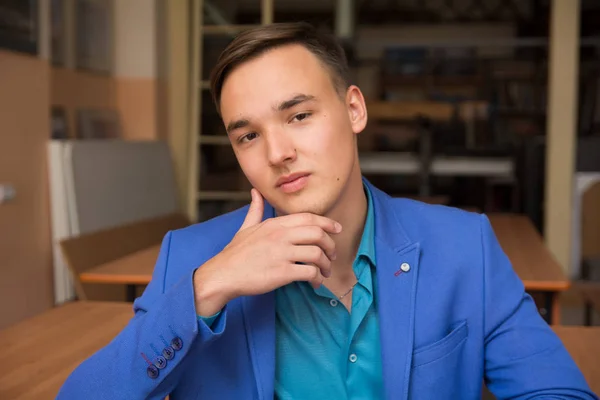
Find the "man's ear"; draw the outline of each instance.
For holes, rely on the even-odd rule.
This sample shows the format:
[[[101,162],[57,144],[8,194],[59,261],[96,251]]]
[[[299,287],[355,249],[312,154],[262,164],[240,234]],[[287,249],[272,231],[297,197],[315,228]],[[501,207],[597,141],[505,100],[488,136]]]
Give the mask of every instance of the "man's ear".
[[[364,130],[366,126],[368,117],[367,116],[367,111],[364,97],[360,89],[356,85],[352,85],[347,89],[346,96],[346,103],[353,132],[357,135]]]

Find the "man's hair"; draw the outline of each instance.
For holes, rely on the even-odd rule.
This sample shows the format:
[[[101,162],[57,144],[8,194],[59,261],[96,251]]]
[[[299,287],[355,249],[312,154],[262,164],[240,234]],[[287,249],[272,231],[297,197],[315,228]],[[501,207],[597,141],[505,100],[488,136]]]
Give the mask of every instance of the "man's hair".
[[[275,23],[247,30],[237,35],[221,54],[211,74],[210,81],[212,97],[218,112],[220,113],[220,105],[222,86],[228,75],[238,66],[261,55],[267,51],[279,47],[292,44],[298,44],[303,46],[318,58],[323,65],[327,68],[330,74],[335,88],[342,96],[349,85],[349,75],[347,59],[343,49],[334,36],[319,31],[308,23],[298,22],[296,23]]]

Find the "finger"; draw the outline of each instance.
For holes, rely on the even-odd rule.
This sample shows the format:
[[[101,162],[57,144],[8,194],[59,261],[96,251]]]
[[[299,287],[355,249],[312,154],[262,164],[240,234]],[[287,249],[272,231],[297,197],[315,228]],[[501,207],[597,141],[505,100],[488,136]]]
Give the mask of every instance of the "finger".
[[[338,222],[326,217],[310,213],[299,213],[297,214],[291,214],[278,218],[279,222],[286,227],[311,226],[317,226],[329,233],[334,234],[340,233],[343,227]]]
[[[320,247],[313,245],[305,245],[303,246],[293,246],[290,252],[290,262],[299,262],[313,265],[318,268],[321,274],[325,277],[331,276],[331,262]]]
[[[261,194],[256,189],[252,188],[251,193],[252,200],[249,207],[247,214],[243,223],[239,230],[242,230],[247,228],[258,224],[262,222],[264,211],[264,200]]]
[[[320,287],[323,281],[323,277],[321,274],[319,269],[313,265],[303,264],[290,264],[287,270],[288,275],[290,281],[305,281],[310,283],[312,287],[316,289],[316,288]]]
[[[320,247],[331,261],[335,260],[336,256],[335,247],[335,242],[329,234],[321,228],[317,226],[303,226],[295,228],[291,228],[286,231],[286,238],[291,243],[295,245],[316,245]]]

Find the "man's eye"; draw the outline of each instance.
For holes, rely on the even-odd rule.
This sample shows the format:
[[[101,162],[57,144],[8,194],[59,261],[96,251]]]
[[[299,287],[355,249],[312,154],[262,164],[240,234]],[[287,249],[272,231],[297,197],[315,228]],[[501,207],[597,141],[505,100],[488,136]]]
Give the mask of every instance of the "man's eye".
[[[241,142],[245,142],[250,141],[255,139],[257,135],[254,131],[243,136],[238,140]]]
[[[301,113],[294,116],[293,120],[300,121],[301,121],[309,117],[312,114],[307,112],[308,113]]]

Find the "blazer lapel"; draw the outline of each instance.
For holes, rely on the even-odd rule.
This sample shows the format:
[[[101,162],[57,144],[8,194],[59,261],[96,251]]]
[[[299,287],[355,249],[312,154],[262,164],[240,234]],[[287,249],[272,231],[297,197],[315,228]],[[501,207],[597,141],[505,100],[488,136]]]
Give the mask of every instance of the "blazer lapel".
[[[390,197],[368,184],[374,200],[375,222],[375,229],[377,268],[378,304],[382,359],[383,378],[385,398],[390,399],[408,399],[414,337],[414,317],[417,277],[420,254],[420,245],[411,241],[398,221],[394,206]]]
[[[243,315],[247,341],[251,359],[259,400],[273,399],[274,389],[275,365],[275,299],[274,292],[270,292],[265,294],[257,296],[249,296],[242,298]]]
[[[265,294],[257,296],[248,296],[242,298],[242,309],[247,341],[257,389],[258,400],[273,399],[274,391],[275,367],[275,296],[273,291]],[[274,209],[269,203],[265,202],[265,207],[263,216],[263,220],[274,217]]]

